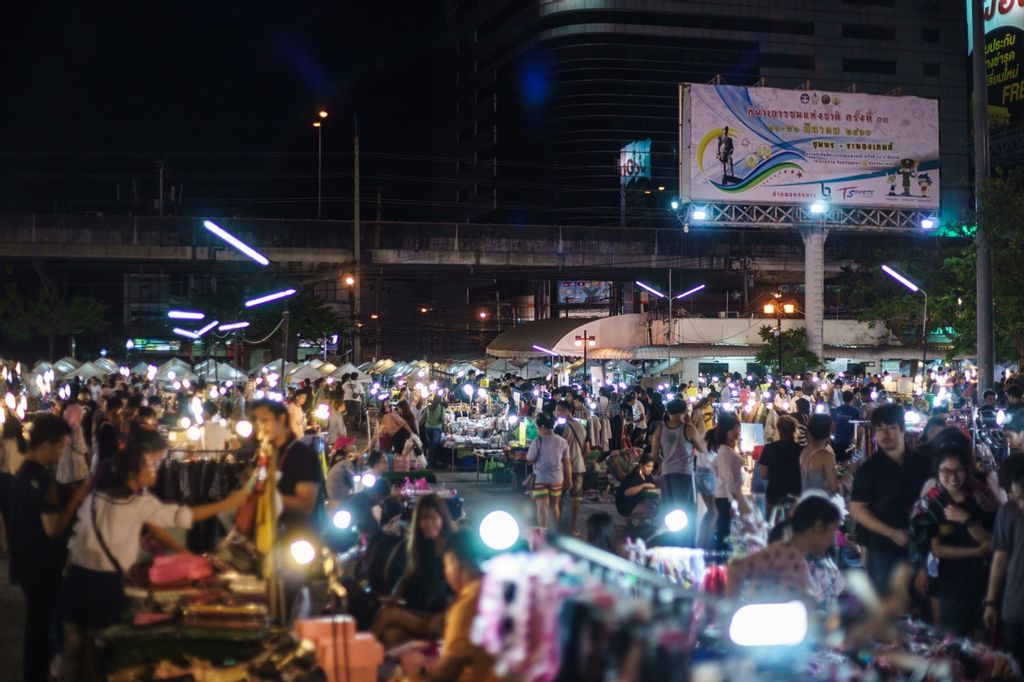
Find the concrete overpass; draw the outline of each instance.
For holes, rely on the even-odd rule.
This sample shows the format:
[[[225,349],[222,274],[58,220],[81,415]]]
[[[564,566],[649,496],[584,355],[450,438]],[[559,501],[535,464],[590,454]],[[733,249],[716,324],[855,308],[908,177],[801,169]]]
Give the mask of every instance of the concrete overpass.
[[[637,273],[674,269],[697,271],[749,270],[766,273],[800,272],[804,265],[803,245],[798,232],[757,232],[712,228],[692,229],[688,234],[677,228],[661,228],[386,222],[364,222],[361,228],[362,264],[383,275],[438,276],[467,271],[475,276],[556,277],[630,279]],[[131,261],[192,268],[247,261],[202,227],[202,218],[39,214],[0,214],[0,258],[110,263]],[[295,272],[329,271],[353,262],[353,225],[351,221],[213,218],[216,222],[252,245],[284,269]],[[829,241],[840,252],[855,244],[859,236],[842,234]],[[836,273],[849,259],[826,258],[826,274]]]

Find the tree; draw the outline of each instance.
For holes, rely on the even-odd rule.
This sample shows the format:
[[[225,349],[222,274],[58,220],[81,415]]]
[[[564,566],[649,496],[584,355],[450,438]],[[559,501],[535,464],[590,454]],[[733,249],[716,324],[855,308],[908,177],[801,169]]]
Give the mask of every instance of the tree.
[[[779,340],[774,326],[763,325],[759,330],[759,336],[768,345],[758,352],[755,358],[756,362],[768,368],[773,368],[776,373],[781,375],[802,373],[820,367],[820,359],[812,352],[806,349],[806,331],[803,327],[783,331],[781,336],[783,364],[783,370],[779,372]]]
[[[88,331],[101,333],[108,325],[105,316],[108,308],[107,304],[99,300],[83,296],[68,296],[67,292],[58,288],[47,281],[39,290],[34,299],[22,298],[12,301],[8,297],[3,306],[13,305],[11,321],[7,329],[9,334],[15,338],[27,339],[37,335],[46,336],[48,343],[48,360],[54,360],[56,336],[74,336]]]

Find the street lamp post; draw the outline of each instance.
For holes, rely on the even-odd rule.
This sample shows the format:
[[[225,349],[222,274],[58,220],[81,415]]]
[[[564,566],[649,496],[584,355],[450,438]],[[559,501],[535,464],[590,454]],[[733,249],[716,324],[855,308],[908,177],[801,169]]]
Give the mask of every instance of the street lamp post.
[[[776,301],[767,303],[763,306],[763,310],[766,315],[775,315],[777,323],[775,331],[778,347],[778,369],[780,385],[783,374],[784,376],[783,365],[782,314],[791,315],[797,310],[795,304],[791,303],[782,303],[781,300],[782,295],[779,291],[772,294]]]
[[[928,305],[928,296],[926,292],[907,278],[887,265],[882,265],[881,268],[886,274],[897,281],[913,293],[921,293],[924,299],[922,327],[922,353],[921,372],[922,378],[921,383],[922,389],[925,388],[926,382],[927,347],[928,339],[927,323]]]
[[[322,214],[322,146],[323,120],[328,117],[328,112],[322,108],[318,113],[319,120],[314,121],[313,126],[317,132],[317,218],[321,220]]]
[[[588,347],[593,347],[596,343],[596,337],[588,334],[585,328],[582,335],[576,335],[574,341],[576,347],[583,346],[583,354],[584,364],[583,368],[584,374],[584,386],[586,383],[586,377],[589,370],[588,361]]]

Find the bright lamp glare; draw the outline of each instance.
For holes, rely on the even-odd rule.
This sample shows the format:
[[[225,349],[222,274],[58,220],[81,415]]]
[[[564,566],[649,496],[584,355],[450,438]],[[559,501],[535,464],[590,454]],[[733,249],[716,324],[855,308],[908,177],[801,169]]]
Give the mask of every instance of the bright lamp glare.
[[[675,509],[667,514],[665,518],[665,524],[668,530],[674,533],[683,530],[688,524],[688,517],[684,510],[680,509]]]
[[[811,204],[810,209],[810,213],[817,215],[824,214],[828,209],[828,204],[823,201],[816,201]]]
[[[316,552],[312,544],[306,540],[296,540],[290,546],[290,554],[295,562],[300,565],[307,565],[311,563],[315,557]]]
[[[464,394],[468,397],[472,396],[474,391],[472,385],[468,384],[467,384],[463,386],[463,390]]]
[[[665,298],[665,294],[640,281],[636,281],[635,283],[642,288],[660,298]]]
[[[253,431],[253,427],[251,422],[243,420],[238,422],[235,426],[235,430],[238,435],[243,438],[247,438],[251,435]]]
[[[553,356],[557,356],[558,354],[552,350],[542,346],[533,343],[533,349],[544,353]]]
[[[195,311],[172,310],[168,312],[168,318],[173,319],[201,320],[205,318],[205,314],[201,312]]]
[[[919,287],[902,275],[887,265],[882,265],[881,268],[885,273],[902,284],[911,291],[915,293],[919,291]]]
[[[236,330],[246,328],[251,324],[248,322],[235,322],[237,323],[223,324],[218,327],[218,331],[227,331]]]
[[[178,424],[180,428],[184,429],[188,429],[192,424],[191,420],[187,417],[184,416],[179,419]]]
[[[677,299],[681,299],[696,293],[704,289],[707,285],[702,284],[691,289],[679,294],[674,297]]]
[[[350,512],[346,510],[339,510],[334,515],[332,520],[335,527],[343,530],[350,527],[352,520],[352,516]]]
[[[692,219],[696,221],[701,221],[707,219],[707,209],[703,207],[694,207],[692,213]]]
[[[920,224],[922,229],[933,229],[936,224],[935,220],[932,218],[923,218]]]
[[[1006,420],[1006,412],[1001,409],[996,412],[996,423],[1000,426],[1002,426]]]
[[[220,321],[214,320],[196,332],[195,333],[197,338],[203,336],[214,328],[219,324]]]
[[[364,488],[372,488],[376,485],[377,479],[375,475],[371,473],[365,473],[361,478],[361,483]]]
[[[187,429],[187,434],[188,438],[194,442],[196,442],[200,440],[202,433],[199,427],[196,426],[192,426]]]
[[[670,205],[672,210],[678,210],[680,205],[678,201],[673,199],[670,203]]]
[[[510,415],[508,418],[508,424],[512,426],[516,425],[518,423],[519,419],[517,415]]]
[[[802,602],[792,601],[787,603],[767,604],[749,604],[742,607],[734,614],[729,627],[729,639],[737,645],[746,647],[791,646],[801,643],[806,636],[808,628],[806,608]]]
[[[199,338],[197,334],[191,331],[176,327],[173,329],[173,333],[190,339],[195,340]]]
[[[494,550],[501,551],[508,549],[517,542],[520,536],[520,530],[519,525],[513,516],[506,511],[494,511],[487,514],[481,522],[479,530],[480,536],[485,545]]]
[[[247,256],[258,263],[265,266],[269,264],[269,260],[263,255],[214,223],[208,220],[204,220],[203,224],[206,229],[228,243]]]
[[[920,423],[921,417],[919,413],[910,411],[905,414],[905,424],[909,426],[915,426]]]
[[[296,289],[291,288],[265,295],[245,302],[245,307],[252,307],[283,298],[296,294]]]

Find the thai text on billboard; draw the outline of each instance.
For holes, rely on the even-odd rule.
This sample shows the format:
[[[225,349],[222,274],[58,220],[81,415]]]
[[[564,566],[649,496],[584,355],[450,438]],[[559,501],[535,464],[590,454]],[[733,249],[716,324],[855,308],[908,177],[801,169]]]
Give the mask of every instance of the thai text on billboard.
[[[1024,0],[982,0],[982,11],[984,20],[986,77],[988,92],[988,105],[998,108],[992,112],[997,118],[1002,117],[1002,123],[1015,123],[1024,120],[1024,76],[1021,72],[1021,65],[1024,60]],[[971,30],[972,9],[978,4],[978,0],[967,0],[968,55],[973,51],[973,36]]]
[[[689,84],[681,88],[682,103],[680,196],[683,200],[734,203],[806,204],[823,199],[834,205],[890,208],[914,210],[939,208],[939,128],[937,100],[850,93],[702,84]]]

